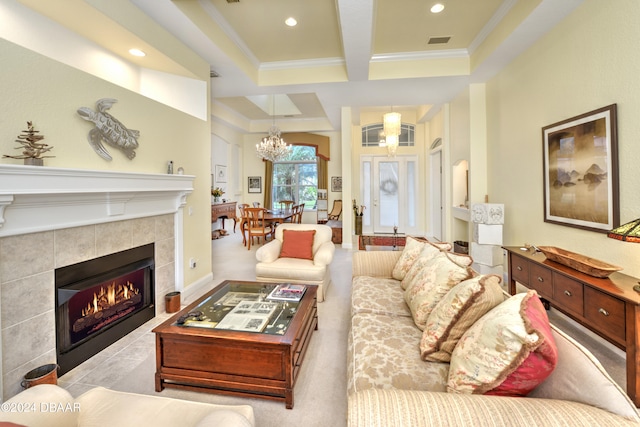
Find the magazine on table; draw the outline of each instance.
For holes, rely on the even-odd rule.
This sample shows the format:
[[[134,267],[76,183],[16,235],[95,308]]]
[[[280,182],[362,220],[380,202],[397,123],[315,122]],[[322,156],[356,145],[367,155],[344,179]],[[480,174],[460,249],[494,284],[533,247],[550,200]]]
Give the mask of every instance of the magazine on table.
[[[265,302],[245,300],[241,302],[232,310],[217,324],[216,329],[222,329],[253,332],[262,332],[262,331],[278,307],[278,303],[272,302]]]
[[[267,298],[269,300],[296,302],[300,301],[303,296],[306,289],[306,285],[286,284],[280,284],[271,292]]]

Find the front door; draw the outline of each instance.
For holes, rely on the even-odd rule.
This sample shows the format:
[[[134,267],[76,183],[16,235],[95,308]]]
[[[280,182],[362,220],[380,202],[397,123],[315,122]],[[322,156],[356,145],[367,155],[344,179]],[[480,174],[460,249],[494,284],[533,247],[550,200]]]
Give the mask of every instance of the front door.
[[[396,226],[398,233],[408,234],[415,233],[417,226],[417,205],[416,201],[417,187],[417,156],[398,156],[394,157],[380,156],[368,156],[361,159],[362,182],[362,198],[365,208],[363,215],[363,233],[393,233]]]

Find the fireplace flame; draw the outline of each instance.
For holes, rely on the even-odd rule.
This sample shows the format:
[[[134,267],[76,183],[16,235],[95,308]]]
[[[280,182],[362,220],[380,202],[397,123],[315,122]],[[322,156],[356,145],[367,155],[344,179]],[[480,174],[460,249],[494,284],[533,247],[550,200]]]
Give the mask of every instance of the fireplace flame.
[[[118,285],[114,282],[106,287],[101,286],[100,291],[94,294],[92,303],[87,304],[86,308],[82,310],[82,317],[88,316],[104,310],[115,305],[130,299],[135,295],[139,295],[139,290],[131,282],[127,281],[127,283]]]

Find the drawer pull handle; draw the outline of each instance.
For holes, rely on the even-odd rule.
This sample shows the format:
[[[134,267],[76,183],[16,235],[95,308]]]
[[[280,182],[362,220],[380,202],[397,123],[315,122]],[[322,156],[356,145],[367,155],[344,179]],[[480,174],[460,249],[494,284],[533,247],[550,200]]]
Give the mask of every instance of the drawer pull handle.
[[[602,308],[600,308],[599,307],[598,312],[604,315],[605,316],[609,316],[609,312]]]
[[[565,289],[564,293],[566,296],[571,297],[572,295],[570,291],[566,290]]]
[[[539,282],[543,282],[545,280],[541,277],[539,275],[537,279]]]
[[[516,267],[518,271],[522,271],[522,267],[520,266],[518,266]]]

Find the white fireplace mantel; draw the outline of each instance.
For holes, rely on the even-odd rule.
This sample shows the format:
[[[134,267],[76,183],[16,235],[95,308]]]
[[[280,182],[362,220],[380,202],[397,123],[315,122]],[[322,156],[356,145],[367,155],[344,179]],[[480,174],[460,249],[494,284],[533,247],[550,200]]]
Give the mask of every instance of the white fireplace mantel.
[[[69,169],[20,165],[0,165],[0,237],[8,236],[159,215],[174,213],[186,204],[186,198],[193,190],[194,176]]]

